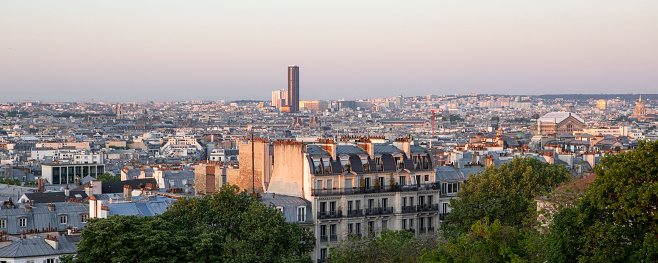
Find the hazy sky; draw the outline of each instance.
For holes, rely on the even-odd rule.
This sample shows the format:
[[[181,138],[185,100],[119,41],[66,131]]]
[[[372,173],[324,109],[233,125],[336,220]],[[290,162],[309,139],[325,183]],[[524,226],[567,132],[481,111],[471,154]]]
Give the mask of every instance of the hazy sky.
[[[0,101],[36,100],[51,101],[101,100],[109,101],[182,100],[247,99],[269,100],[273,90],[286,88],[286,71],[289,64],[300,65],[300,96],[301,100],[409,96],[432,94],[501,93],[525,94],[568,93],[658,93],[658,0],[563,0],[539,1],[520,0],[338,1],[301,0],[231,1],[102,0],[58,1],[0,0]]]

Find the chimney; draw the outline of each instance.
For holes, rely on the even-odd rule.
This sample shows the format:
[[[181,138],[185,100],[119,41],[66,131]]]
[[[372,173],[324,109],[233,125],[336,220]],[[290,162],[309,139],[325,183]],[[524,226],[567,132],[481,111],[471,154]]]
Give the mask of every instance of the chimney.
[[[70,195],[70,190],[68,184],[65,188],[65,191],[64,192],[66,197],[69,197]]]
[[[43,178],[39,178],[38,181],[38,192],[41,193],[45,192],[45,182]]]
[[[49,211],[54,212],[56,209],[55,204],[49,203],[51,204],[47,204],[47,207]]]
[[[130,202],[131,202],[132,193],[132,189],[131,186],[127,185],[124,185],[123,193],[124,199],[125,201]]]
[[[30,205],[27,204],[24,206],[25,212],[32,212],[32,207]]]

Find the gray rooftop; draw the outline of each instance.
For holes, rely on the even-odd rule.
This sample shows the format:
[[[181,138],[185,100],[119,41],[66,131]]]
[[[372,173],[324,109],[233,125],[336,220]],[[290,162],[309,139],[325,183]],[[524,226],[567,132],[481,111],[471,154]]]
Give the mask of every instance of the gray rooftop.
[[[10,245],[0,248],[0,258],[15,258],[32,257],[54,255],[75,254],[77,250],[77,244],[82,240],[81,236],[57,236],[58,241],[58,249],[55,249],[47,243],[44,237],[36,237],[28,239],[18,239],[13,241]]]

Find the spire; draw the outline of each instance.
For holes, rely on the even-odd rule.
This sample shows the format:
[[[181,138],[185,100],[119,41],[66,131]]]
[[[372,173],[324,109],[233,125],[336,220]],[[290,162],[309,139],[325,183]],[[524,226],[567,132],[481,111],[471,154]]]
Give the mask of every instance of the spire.
[[[641,95],[640,93],[639,101],[641,104],[641,102],[642,98],[641,100]]]

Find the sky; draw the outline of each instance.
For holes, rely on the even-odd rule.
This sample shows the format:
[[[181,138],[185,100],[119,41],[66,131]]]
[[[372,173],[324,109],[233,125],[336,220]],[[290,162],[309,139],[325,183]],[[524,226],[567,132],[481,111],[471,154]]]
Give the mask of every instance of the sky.
[[[341,1],[282,0],[244,1],[97,0],[93,1],[45,0],[0,0],[0,101],[150,101],[270,99],[272,91],[287,88],[287,66],[292,64],[300,66],[300,100],[319,100],[478,93],[509,94],[603,93],[658,93],[658,0],[562,0],[540,1],[517,0]]]

